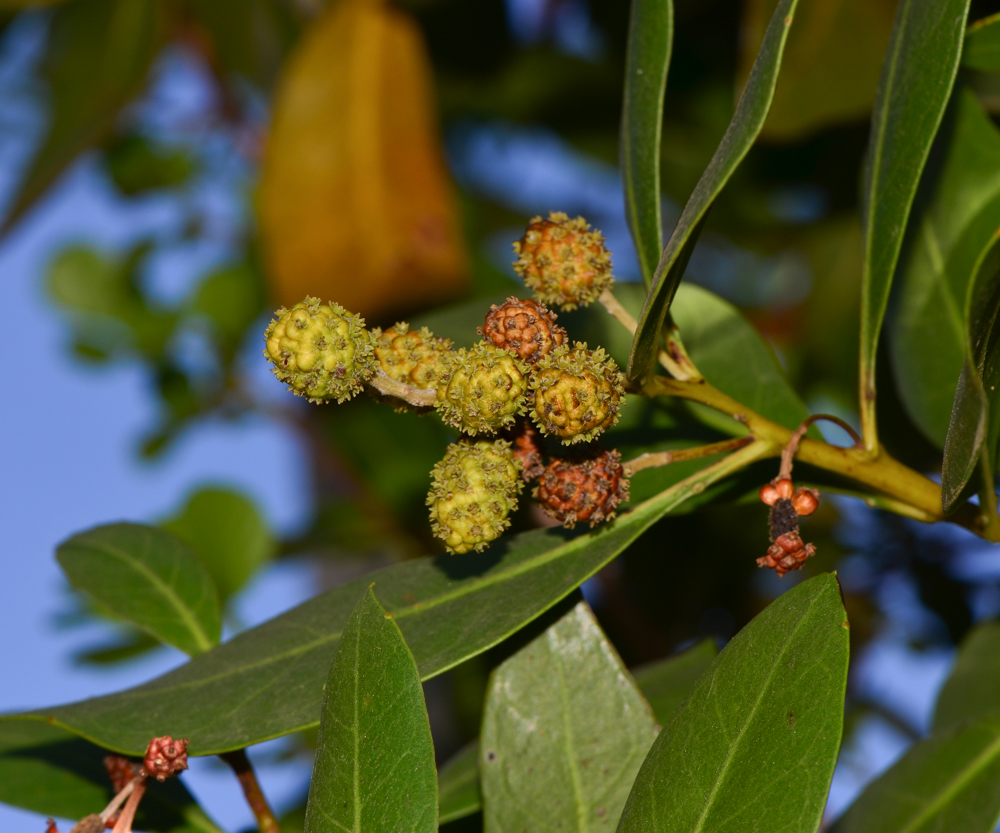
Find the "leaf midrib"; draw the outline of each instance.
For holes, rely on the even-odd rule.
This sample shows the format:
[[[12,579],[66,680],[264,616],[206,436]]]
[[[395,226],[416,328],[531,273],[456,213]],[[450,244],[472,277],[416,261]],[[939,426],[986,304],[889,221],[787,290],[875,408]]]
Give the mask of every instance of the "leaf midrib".
[[[723,763],[717,774],[715,781],[692,833],[699,833],[703,830],[707,817],[713,806],[714,800],[720,789],[735,756],[736,750],[748,728],[754,720],[780,664],[797,633],[801,628],[809,613],[819,597],[817,594],[810,600],[807,608],[803,612],[795,626],[788,635],[780,653],[773,664],[764,682],[761,686],[755,702],[748,717],[744,722],[733,742],[729,746],[729,750]]]
[[[136,572],[145,577],[154,588],[159,590],[168,603],[175,609],[193,636],[201,653],[210,650],[214,645],[202,628],[200,624],[191,611],[173,589],[143,563],[130,556],[128,552],[110,544],[102,543],[95,548],[119,559]],[[157,637],[161,636],[150,628],[135,621],[137,626]]]

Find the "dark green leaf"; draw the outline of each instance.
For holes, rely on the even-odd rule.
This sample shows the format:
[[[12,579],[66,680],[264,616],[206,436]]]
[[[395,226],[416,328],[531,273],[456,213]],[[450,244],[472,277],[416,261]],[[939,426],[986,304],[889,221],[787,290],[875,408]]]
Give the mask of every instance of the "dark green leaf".
[[[642,276],[647,286],[652,283],[654,271],[663,249],[660,184],[660,153],[664,98],[673,37],[673,0],[633,0],[630,13],[619,153],[625,196],[626,216],[638,256]]]
[[[956,662],[938,697],[934,715],[934,732],[950,729],[963,723],[1000,711],[1000,622],[987,622],[976,627],[963,640]]]
[[[869,446],[875,439],[874,407],[876,349],[905,230],[920,178],[951,93],[959,61],[969,0],[939,0],[930,4],[921,0],[901,0],[876,95],[864,188],[864,240],[860,340],[862,423]]]
[[[335,589],[235,638],[185,665],[142,686],[116,694],[30,713],[34,718],[53,722],[109,748],[133,754],[143,752],[150,736],[166,733],[191,739],[191,753],[201,755],[232,750],[317,724],[322,686],[340,636],[359,593],[373,580],[378,583],[380,601],[396,618],[426,680],[497,644],[556,603],[617,555],[658,519],[720,478],[756,459],[762,450],[750,445],[616,519],[614,523],[589,533],[553,529],[532,531],[500,541],[485,553],[419,559],[401,563]]]
[[[632,677],[653,710],[656,720],[662,725],[666,724],[678,706],[690,692],[696,680],[711,664],[717,653],[713,640],[704,640],[681,654],[667,659],[651,663],[635,670]],[[479,776],[479,741],[475,740],[453,756],[439,772],[439,811],[441,823],[465,817],[479,810],[482,806]]]
[[[1000,14],[995,14],[971,24],[966,33],[965,42],[962,57],[962,65],[972,69],[991,72],[1000,72]]]
[[[993,833],[1000,815],[1000,714],[993,713],[963,726],[939,733],[912,746],[902,758],[885,773],[869,785],[834,828],[833,833],[972,833]]]
[[[113,795],[109,778],[102,762],[106,751],[64,730],[40,722],[11,720],[0,722],[0,802],[44,815],[75,819],[102,811]],[[196,804],[179,779],[171,779],[162,784],[152,780],[137,816],[136,829],[167,833],[221,833]]]
[[[196,553],[214,581],[222,599],[226,599],[244,585],[256,570],[273,556],[276,550],[276,544],[265,521],[254,503],[246,497],[236,492],[222,489],[201,489],[191,496],[179,515],[162,523],[162,527],[186,542]]]
[[[658,263],[651,288],[641,314],[629,359],[627,374],[631,380],[650,373],[655,363],[663,324],[708,212],[720,192],[749,150],[764,123],[773,94],[786,38],[798,0],[780,0],[766,32],[759,52],[731,122],[716,152],[689,199]]]
[[[923,180],[898,279],[898,301],[889,334],[896,382],[909,415],[931,441],[943,448],[949,425],[957,383],[967,352],[963,313],[976,261],[1000,224],[1000,133],[969,89],[957,90]]]
[[[985,248],[973,269],[964,308],[964,329],[966,336],[966,359],[959,380],[945,444],[942,472],[942,504],[945,512],[953,511],[978,465],[989,488],[993,488],[993,463],[996,451],[999,407],[997,385],[1000,381],[1000,358],[997,354],[999,332],[993,330],[1000,303],[1000,246],[996,235]]]
[[[467,745],[446,762],[438,774],[439,796],[439,825],[473,814],[481,808],[481,799],[479,775],[479,743],[477,739]]]
[[[120,138],[108,147],[105,154],[105,162],[112,179],[123,194],[131,196],[150,190],[176,187],[186,182],[195,173],[195,163],[191,156],[181,151],[171,151],[156,146],[144,137],[132,134]]]
[[[108,136],[121,109],[142,90],[149,68],[165,38],[167,27],[164,4],[149,0],[76,0],[57,9],[52,22],[44,72],[51,96],[50,122],[45,138],[31,162],[0,232],[7,231],[82,151],[102,141]]]
[[[618,828],[620,832],[778,830],[788,833],[814,833],[819,827],[840,744],[848,660],[848,628],[837,579],[826,573],[791,589],[758,615],[727,645],[656,740],[634,784]]]
[[[653,713],[583,601],[545,631],[494,670],[487,693],[481,736],[480,768],[486,833],[520,830],[546,831],[569,830],[585,831],[598,826],[610,828],[617,822],[634,778],[657,733]]]
[[[633,677],[652,708],[658,722],[662,725],[666,725],[679,705],[690,692],[695,682],[709,667],[718,653],[714,640],[706,639],[680,654],[633,670]]]
[[[345,628],[325,686],[318,740],[304,827],[306,833],[333,833],[340,830],[355,833],[433,833],[437,828],[437,782],[432,737],[418,669],[395,620],[381,607],[370,586],[355,608]]]
[[[160,640],[194,656],[207,651],[218,642],[221,630],[221,616],[217,592],[210,576],[193,551],[178,538],[164,531],[138,524],[121,523],[98,527],[76,535],[59,545],[56,557],[73,586],[88,593],[107,611],[135,625]]]

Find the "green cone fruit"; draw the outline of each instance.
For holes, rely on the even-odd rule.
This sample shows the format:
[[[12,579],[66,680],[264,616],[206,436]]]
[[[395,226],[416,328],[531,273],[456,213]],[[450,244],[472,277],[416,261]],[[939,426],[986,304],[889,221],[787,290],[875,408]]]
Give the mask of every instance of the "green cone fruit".
[[[377,328],[372,330],[372,343],[378,367],[393,380],[422,389],[436,389],[442,377],[446,375],[456,354],[451,348],[451,342],[447,339],[436,337],[425,327],[418,330],[411,329],[407,323],[398,323],[393,327],[383,331]]]
[[[621,375],[615,363],[601,348],[590,352],[584,343],[577,342],[572,349],[567,345],[559,347],[540,361],[530,376],[530,385],[532,393],[531,417],[543,433],[557,435],[565,444],[592,441],[618,420],[620,403],[624,395]]]
[[[437,389],[437,406],[443,420],[448,424],[468,434],[492,434],[513,423],[517,415],[524,413],[527,387],[527,369],[524,362],[512,355],[491,345],[480,343],[471,349],[458,351],[451,370]]]
[[[432,471],[432,484],[427,500],[434,534],[443,541],[448,551],[457,554],[481,550],[500,536],[510,523],[509,514],[516,508],[518,496],[523,486],[509,442],[499,441],[460,442],[449,446],[443,459],[437,463]]]
[[[316,403],[331,400],[343,402],[361,391],[364,383],[376,370],[369,333],[365,330],[363,319],[334,303],[322,304],[318,298],[308,297],[290,309],[280,308],[265,332],[265,355],[272,362],[274,374],[294,393]]]

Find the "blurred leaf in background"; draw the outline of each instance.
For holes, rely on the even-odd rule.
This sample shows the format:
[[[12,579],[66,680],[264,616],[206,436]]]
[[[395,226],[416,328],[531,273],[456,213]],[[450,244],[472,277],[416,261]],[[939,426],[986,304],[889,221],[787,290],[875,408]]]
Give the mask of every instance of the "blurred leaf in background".
[[[291,306],[307,294],[334,298],[347,308],[379,321],[399,310],[432,304],[459,295],[466,286],[466,254],[460,237],[453,196],[439,145],[429,64],[421,32],[407,15],[378,0],[341,0],[314,22],[289,60],[275,97],[273,121],[263,163],[259,200],[261,226],[276,299]]]

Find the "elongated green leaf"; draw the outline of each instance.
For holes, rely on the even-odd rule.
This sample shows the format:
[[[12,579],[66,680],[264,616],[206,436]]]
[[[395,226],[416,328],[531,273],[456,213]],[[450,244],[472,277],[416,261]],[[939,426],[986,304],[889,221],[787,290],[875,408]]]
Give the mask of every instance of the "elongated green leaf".
[[[749,150],[763,125],[772,99],[787,35],[798,0],[780,0],[766,32],[761,47],[731,122],[716,152],[689,199],[658,263],[652,284],[640,317],[629,359],[627,373],[629,379],[635,379],[649,373],[655,364],[661,331],[667,314],[708,212],[717,196]]]
[[[672,47],[673,29],[673,0],[633,0],[630,15],[619,153],[625,197],[626,216],[638,256],[641,272],[646,285],[650,285],[663,248],[660,183],[660,162],[663,103]]]
[[[472,814],[481,808],[481,798],[479,776],[479,741],[475,740],[468,744],[451,758],[440,770],[438,775],[439,795],[439,823],[443,824]]]
[[[153,0],[76,0],[58,9],[54,15],[44,71],[51,95],[51,116],[45,139],[30,164],[0,231],[5,232],[48,188],[79,153],[105,139],[110,132],[121,109],[140,92],[157,51],[164,41],[167,28],[164,5]]]
[[[182,539],[195,551],[213,579],[222,599],[226,599],[245,584],[256,570],[275,554],[276,544],[264,519],[253,502],[239,493],[221,489],[201,489],[190,497],[180,514],[162,523],[162,527]]]
[[[0,721],[0,802],[44,815],[76,819],[101,811],[113,796],[110,779],[102,762],[106,751],[64,730],[35,721]],[[197,805],[179,779],[170,779],[162,784],[151,780],[136,820],[136,829],[167,833],[221,833]]]
[[[634,671],[633,677],[653,711],[655,719],[664,726],[677,707],[689,693],[698,677],[710,666],[717,653],[713,640],[705,640],[677,656],[650,663]],[[469,744],[451,758],[439,772],[439,814],[441,823],[461,818],[478,811],[482,806],[479,776],[479,740]],[[609,816],[602,817],[602,823],[609,822]]]
[[[988,622],[978,626],[969,633],[963,641],[954,667],[939,695],[934,712],[934,731],[945,730],[1000,710],[1000,623]]]
[[[1000,72],[1000,14],[995,14],[978,21],[969,26],[966,34],[962,57],[962,65],[969,68],[983,71]]]
[[[395,620],[381,607],[370,586],[350,617],[335,655],[325,690],[316,753],[305,819],[305,833],[333,833],[340,830],[355,833],[433,833],[437,828],[437,782],[432,737],[418,669]]]
[[[894,375],[908,414],[932,442],[943,448],[950,420],[957,382],[965,360],[967,345],[963,313],[978,256],[1000,226],[1000,133],[969,89],[956,91],[922,184],[917,203],[919,207],[912,220],[899,275],[898,300],[889,333]]]
[[[636,773],[657,734],[653,713],[583,601],[493,672],[487,694],[481,737],[480,763],[485,833],[502,833],[515,830],[550,831],[587,831],[599,826],[610,829],[617,821]]]
[[[708,668],[717,655],[717,649],[714,640],[706,639],[680,654],[661,661],[654,662],[633,670],[634,679],[652,708],[657,721],[665,726],[677,708],[692,689],[696,681]]]
[[[554,529],[533,531],[501,541],[484,553],[419,559],[389,567],[329,592],[237,637],[179,668],[144,685],[112,695],[30,713],[30,717],[53,722],[109,748],[132,754],[142,753],[150,737],[164,734],[191,739],[190,753],[201,755],[227,751],[315,725],[319,715],[322,686],[342,631],[357,598],[370,581],[377,581],[380,600],[397,620],[425,680],[498,643],[549,608],[620,553],[659,518],[718,479],[758,458],[762,450],[749,445],[618,518],[613,524],[585,533]]]
[[[217,592],[210,576],[193,551],[178,538],[167,532],[138,524],[120,523],[95,528],[74,536],[58,546],[57,557],[71,584],[89,594],[108,611],[135,625],[160,640],[193,655],[205,652],[218,642],[221,631],[221,615]]]
[[[964,313],[964,329],[966,336],[966,360],[959,380],[944,450],[942,473],[942,501],[945,512],[953,511],[976,468],[980,467],[987,487],[993,489],[993,463],[997,444],[998,393],[996,389],[1000,378],[1000,362],[996,353],[998,345],[994,325],[1000,305],[1000,247],[996,235],[981,254],[973,270],[973,278],[969,284]]]
[[[992,833],[1000,816],[1000,714],[993,713],[964,726],[940,733],[916,744],[889,770],[869,785],[833,829],[833,833],[949,833]]]
[[[907,222],[922,172],[946,108],[958,67],[969,0],[940,0],[929,4],[919,0],[901,0],[881,75],[874,108],[864,191],[864,256],[862,278],[860,349],[862,426],[869,451],[876,448],[877,437],[874,418],[876,350]]]
[[[618,828],[620,832],[779,830],[789,833],[814,833],[819,826],[840,743],[848,659],[848,626],[835,575],[827,574],[811,579],[784,594],[756,617],[723,650],[655,742],[635,782]]]

